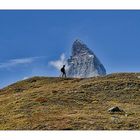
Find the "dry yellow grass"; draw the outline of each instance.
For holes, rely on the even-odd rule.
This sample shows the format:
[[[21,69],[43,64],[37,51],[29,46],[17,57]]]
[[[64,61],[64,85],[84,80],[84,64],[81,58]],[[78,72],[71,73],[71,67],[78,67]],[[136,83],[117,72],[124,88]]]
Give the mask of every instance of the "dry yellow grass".
[[[140,130],[140,73],[117,73],[102,77],[98,77],[85,79],[63,78],[39,77],[35,77],[22,81],[18,82],[0,90],[0,129],[3,130]],[[126,114],[112,114],[108,113],[108,109],[113,106],[117,106],[124,110]]]

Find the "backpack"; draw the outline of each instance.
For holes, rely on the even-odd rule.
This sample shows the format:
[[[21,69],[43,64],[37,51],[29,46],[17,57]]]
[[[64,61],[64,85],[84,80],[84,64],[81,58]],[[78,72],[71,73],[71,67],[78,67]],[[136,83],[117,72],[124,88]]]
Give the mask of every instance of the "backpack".
[[[65,70],[64,68],[63,68],[61,68],[61,72],[63,72],[64,74]]]

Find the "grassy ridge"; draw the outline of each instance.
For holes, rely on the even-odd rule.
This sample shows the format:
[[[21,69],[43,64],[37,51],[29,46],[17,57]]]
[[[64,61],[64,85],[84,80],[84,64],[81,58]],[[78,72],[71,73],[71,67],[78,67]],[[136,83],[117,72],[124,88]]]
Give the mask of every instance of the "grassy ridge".
[[[0,90],[0,129],[3,130],[140,130],[140,73],[117,73],[102,77],[98,77],[85,79],[80,79],[68,78],[64,79],[62,78],[40,77],[35,77],[22,81],[18,82]],[[107,110],[113,106],[118,106],[125,111],[125,114],[109,114]]]

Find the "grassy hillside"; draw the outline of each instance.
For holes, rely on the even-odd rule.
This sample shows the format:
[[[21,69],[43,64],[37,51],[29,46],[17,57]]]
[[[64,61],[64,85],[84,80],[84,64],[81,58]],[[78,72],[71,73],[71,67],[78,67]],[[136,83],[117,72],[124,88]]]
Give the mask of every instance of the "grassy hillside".
[[[140,130],[140,73],[122,73],[118,74],[113,74],[102,77],[90,78],[86,79],[62,78],[39,77],[35,77],[22,81],[18,82],[0,90],[0,129],[3,130],[125,130]],[[122,114],[117,113],[111,114],[107,110],[112,107],[117,106],[124,110],[126,112]]]

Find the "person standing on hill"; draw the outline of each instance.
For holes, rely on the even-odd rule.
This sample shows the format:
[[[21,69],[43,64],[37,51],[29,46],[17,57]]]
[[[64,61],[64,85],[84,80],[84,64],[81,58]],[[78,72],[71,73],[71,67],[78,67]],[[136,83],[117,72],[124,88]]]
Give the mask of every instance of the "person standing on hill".
[[[65,77],[66,79],[66,75],[65,66],[64,64],[63,67],[61,69],[62,77]]]

